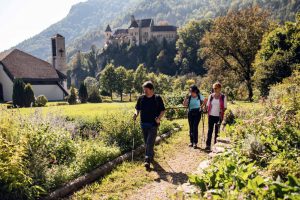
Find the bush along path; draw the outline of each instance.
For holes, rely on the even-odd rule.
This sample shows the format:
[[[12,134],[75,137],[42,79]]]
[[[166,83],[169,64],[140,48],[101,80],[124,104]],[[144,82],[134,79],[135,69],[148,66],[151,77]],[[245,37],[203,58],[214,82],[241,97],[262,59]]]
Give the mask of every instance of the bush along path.
[[[195,149],[188,147],[189,141],[187,119],[182,120],[174,120],[182,125],[182,130],[161,144],[155,147],[156,157],[154,164],[154,169],[149,172],[146,171],[142,165],[143,161],[142,157],[136,158],[134,162],[127,162],[122,164],[116,169],[104,178],[86,187],[69,197],[69,199],[130,199],[134,200],[139,199],[169,199],[176,193],[178,186],[179,186],[188,181],[188,176],[197,169],[199,163],[203,160],[207,159],[208,155],[199,149]]]
[[[205,167],[199,175],[190,176],[189,180],[192,184],[196,185],[200,192],[197,194],[197,198],[212,199],[281,199],[300,200],[300,194],[300,108],[300,75],[297,71],[293,76],[286,79],[280,84],[271,87],[268,100],[264,108],[260,109],[239,108],[235,112],[235,123],[227,127],[223,134],[229,136],[231,141],[231,148],[212,159],[209,166]]]

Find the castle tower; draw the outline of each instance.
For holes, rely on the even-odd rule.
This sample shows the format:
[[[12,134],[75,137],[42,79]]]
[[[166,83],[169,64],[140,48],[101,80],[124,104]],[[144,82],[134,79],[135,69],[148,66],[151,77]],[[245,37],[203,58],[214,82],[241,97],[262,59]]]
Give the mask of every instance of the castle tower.
[[[58,34],[57,34],[51,38],[52,50],[52,64],[55,68],[61,72],[66,75],[67,73],[66,53],[65,48],[65,39],[62,35]]]
[[[110,25],[107,25],[105,32],[105,36],[106,42],[109,41],[109,40],[112,35],[112,31],[110,27]]]

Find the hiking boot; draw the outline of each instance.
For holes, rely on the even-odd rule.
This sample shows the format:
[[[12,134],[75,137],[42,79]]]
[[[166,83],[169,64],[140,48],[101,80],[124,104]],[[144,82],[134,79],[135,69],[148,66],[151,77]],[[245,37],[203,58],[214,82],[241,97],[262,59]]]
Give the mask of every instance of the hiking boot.
[[[211,148],[207,146],[205,149],[205,151],[210,152],[211,150]]]
[[[144,162],[144,166],[148,172],[150,169],[150,163],[148,162]]]
[[[198,148],[196,143],[195,145],[194,143],[193,148],[196,149]]]
[[[189,147],[193,147],[193,143],[191,143],[190,142]]]

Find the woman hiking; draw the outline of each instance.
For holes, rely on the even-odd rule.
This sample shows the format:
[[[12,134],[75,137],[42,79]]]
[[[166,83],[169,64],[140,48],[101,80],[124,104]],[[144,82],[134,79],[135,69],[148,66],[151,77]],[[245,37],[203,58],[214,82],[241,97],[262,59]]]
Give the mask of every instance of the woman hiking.
[[[206,142],[206,146],[205,150],[210,151],[211,149],[211,142],[213,130],[215,129],[215,135],[214,142],[215,144],[218,136],[218,134],[220,125],[223,120],[225,109],[226,111],[227,105],[227,99],[225,95],[221,93],[221,89],[222,87],[220,83],[216,82],[213,86],[213,91],[214,91],[208,98],[206,105],[208,109],[208,133]]]
[[[186,97],[183,103],[184,106],[188,108],[188,116],[189,128],[190,142],[189,147],[194,147],[195,150],[197,148],[198,140],[198,127],[201,117],[202,110],[201,108],[204,98],[201,94],[200,91],[196,85],[192,85],[189,90],[189,94]]]

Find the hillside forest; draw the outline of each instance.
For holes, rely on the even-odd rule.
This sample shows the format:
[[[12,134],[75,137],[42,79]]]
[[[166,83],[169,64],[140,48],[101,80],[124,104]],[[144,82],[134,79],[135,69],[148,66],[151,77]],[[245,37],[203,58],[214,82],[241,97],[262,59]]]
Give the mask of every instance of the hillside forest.
[[[126,44],[120,45],[112,45],[105,49],[100,50],[96,46],[92,46],[90,51],[77,53],[70,62],[70,69],[68,73],[69,85],[73,85],[77,88],[87,78],[93,78],[99,82],[99,86],[103,92],[107,93],[118,90],[113,80],[108,81],[104,75],[108,68],[112,67],[112,74],[120,67],[130,75],[134,86],[150,78],[156,84],[162,75],[171,86],[176,86],[185,77],[192,77],[204,88],[216,81],[222,82],[227,91],[234,96],[244,96],[240,99],[251,101],[255,98],[268,95],[269,87],[274,84],[291,75],[294,70],[299,70],[300,47],[299,22],[299,13],[293,21],[287,21],[283,24],[275,22],[270,16],[269,12],[258,7],[253,7],[239,11],[233,11],[224,16],[208,20],[192,20],[179,29],[177,43],[169,43],[165,40],[161,43],[151,39],[147,44],[138,46]],[[150,77],[140,75],[140,71],[155,74]],[[111,85],[110,90],[104,85],[107,80]],[[118,80],[119,75],[110,75]],[[126,76],[122,75],[120,79],[126,80]]]

